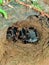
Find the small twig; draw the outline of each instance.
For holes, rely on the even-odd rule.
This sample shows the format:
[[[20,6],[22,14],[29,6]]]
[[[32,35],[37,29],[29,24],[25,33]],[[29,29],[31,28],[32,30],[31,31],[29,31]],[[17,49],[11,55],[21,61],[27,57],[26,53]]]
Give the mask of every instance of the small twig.
[[[49,18],[49,15],[43,11],[41,11],[38,9],[30,5],[25,3],[18,0],[15,1],[22,5],[33,9],[37,12],[40,12],[42,16],[45,16]]]
[[[11,8],[15,8],[13,6],[9,4],[10,0],[9,1],[7,0],[7,2],[3,1],[4,2],[3,5],[5,6],[6,5]]]
[[[11,5],[10,4],[6,5],[11,8],[15,8]]]

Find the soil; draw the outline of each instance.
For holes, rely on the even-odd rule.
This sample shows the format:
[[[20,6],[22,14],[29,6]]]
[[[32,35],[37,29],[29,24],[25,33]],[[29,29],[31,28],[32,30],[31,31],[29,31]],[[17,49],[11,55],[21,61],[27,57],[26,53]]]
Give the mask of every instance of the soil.
[[[38,14],[38,13],[31,9],[24,6],[20,5],[15,2],[11,2],[8,4],[10,4],[15,8],[10,8],[6,5],[4,6],[0,6],[1,7],[6,11],[8,15],[8,19],[7,20],[1,16],[0,17],[0,65],[49,65],[49,19],[48,22],[46,17],[45,19],[45,17],[39,20],[39,18],[40,18],[42,17],[38,16],[40,17],[38,18],[32,15],[34,15]],[[35,28],[35,30],[36,28],[39,34],[40,39],[39,40],[37,43],[29,43],[25,44],[21,41],[19,41],[19,40],[15,43],[11,41],[8,41],[6,38],[6,33],[9,26],[13,26],[12,25],[20,27],[19,28],[19,29],[23,27],[24,27],[28,26],[27,27],[31,26]],[[44,3],[42,2],[46,3],[41,5],[46,9],[45,13],[46,12],[48,11],[49,14],[49,8],[48,9],[49,4],[49,0],[40,0],[40,4],[41,2]],[[14,23],[15,22],[17,23]]]
[[[20,22],[16,21],[18,22],[11,25],[17,26],[17,24],[20,30],[21,27],[25,27],[28,26],[26,27],[33,26],[36,30],[37,28],[37,30],[39,33],[39,37],[40,37],[39,41],[35,44],[34,43],[30,43],[24,44],[23,42],[19,41],[18,41],[15,43],[11,41],[7,41],[6,38],[6,34],[7,28],[6,28],[2,30],[0,30],[0,31],[2,34],[0,36],[0,65],[49,65],[49,29],[47,24],[46,23],[46,18],[42,19],[44,20],[38,20],[40,19],[34,16],[29,16],[26,20],[18,21]]]
[[[49,5],[49,0],[43,0],[44,2],[45,3]]]

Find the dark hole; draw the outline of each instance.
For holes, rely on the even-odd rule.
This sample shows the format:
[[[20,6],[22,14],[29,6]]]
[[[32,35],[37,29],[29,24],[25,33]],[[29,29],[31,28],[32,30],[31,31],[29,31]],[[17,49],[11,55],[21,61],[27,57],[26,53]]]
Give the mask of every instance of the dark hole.
[[[31,0],[32,5],[33,3],[33,1]]]
[[[37,15],[33,15],[38,18],[40,16]]]
[[[46,20],[49,21],[49,18]]]
[[[21,31],[20,29],[19,35],[19,39],[25,38],[23,37],[26,35],[26,31],[23,27]]]
[[[34,27],[29,27],[29,29],[34,29]]]
[[[11,27],[10,27],[6,30],[8,31],[13,28]]]
[[[17,31],[18,33],[18,28],[16,27],[14,27],[13,30],[13,34],[17,35],[16,34]]]

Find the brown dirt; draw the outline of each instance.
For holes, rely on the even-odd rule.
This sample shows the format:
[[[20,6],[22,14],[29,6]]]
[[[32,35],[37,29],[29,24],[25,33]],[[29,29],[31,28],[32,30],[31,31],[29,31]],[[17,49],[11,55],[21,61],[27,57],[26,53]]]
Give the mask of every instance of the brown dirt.
[[[14,25],[14,26],[18,25],[19,27],[20,28],[25,26],[29,27],[30,26],[34,26],[32,27],[36,28],[39,33],[40,39],[36,45],[32,43],[33,44],[29,43],[31,44],[23,44],[23,42],[19,41],[15,42],[17,43],[10,42],[6,40],[6,34],[7,28],[2,31],[0,31],[4,34],[0,35],[2,36],[0,39],[0,65],[48,65],[49,61],[48,63],[49,59],[49,43],[48,45],[49,37],[49,28],[47,28],[47,26],[45,22],[45,20],[41,22],[38,18],[32,16],[30,17],[29,17],[25,20],[18,22],[12,25]],[[3,33],[3,32],[4,32],[5,33]]]
[[[43,0],[44,2],[45,3],[49,5],[49,0]]]

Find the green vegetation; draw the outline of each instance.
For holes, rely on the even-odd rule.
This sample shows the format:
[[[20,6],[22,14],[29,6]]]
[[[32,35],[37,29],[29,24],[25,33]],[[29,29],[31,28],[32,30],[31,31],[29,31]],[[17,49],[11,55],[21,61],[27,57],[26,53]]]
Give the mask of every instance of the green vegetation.
[[[7,14],[1,7],[0,9],[0,13],[7,19]],[[0,0],[0,5],[4,4],[3,3],[3,0]]]
[[[0,13],[7,19],[7,13],[2,9],[0,9]]]
[[[38,3],[38,0],[31,0],[31,6],[33,6],[41,11],[44,10],[42,6]]]
[[[0,5],[4,4],[3,3],[3,0],[0,0]]]
[[[40,1],[38,0],[26,0],[28,1],[24,0],[20,0],[20,1],[25,2],[30,2],[31,3],[31,7],[32,6],[40,10],[41,11],[45,9],[38,3]]]

